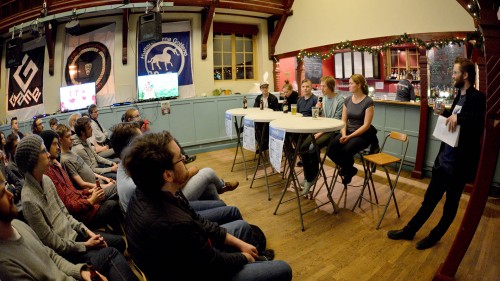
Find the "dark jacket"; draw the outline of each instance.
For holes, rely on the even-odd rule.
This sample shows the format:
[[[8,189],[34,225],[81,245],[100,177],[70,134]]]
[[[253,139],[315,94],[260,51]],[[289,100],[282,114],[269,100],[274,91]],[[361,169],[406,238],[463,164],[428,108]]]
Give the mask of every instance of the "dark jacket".
[[[481,145],[480,142],[484,128],[486,105],[486,99],[484,94],[471,86],[467,90],[464,104],[460,112],[457,116],[457,124],[461,126],[458,144],[456,148],[455,161],[453,164],[453,175],[467,182],[474,181],[479,161]],[[450,110],[446,110],[442,115],[446,117],[450,117],[460,97],[460,93],[455,98],[452,106]],[[439,162],[439,155],[444,149],[445,144],[441,142],[440,150],[436,158],[435,162]]]
[[[146,194],[138,187],[129,204],[126,217],[125,230],[128,243],[128,250],[136,263],[150,280],[221,280],[226,279],[242,268],[247,262],[245,256],[239,252],[233,253],[226,253],[217,250],[212,246],[223,245],[226,235],[226,230],[214,223],[198,216],[189,205],[184,197],[179,198],[168,192],[158,192],[154,194]]]
[[[397,91],[396,100],[399,101],[405,101],[407,102],[411,100],[415,100],[415,94],[414,87],[409,80],[405,79],[400,81],[397,85]]]
[[[299,96],[298,92],[294,91],[293,90],[289,97],[287,97],[287,102],[289,105],[294,104],[296,104],[298,100]]]
[[[270,93],[269,92],[268,101],[268,108],[271,109],[275,111],[279,110],[279,107],[278,98],[274,95]],[[261,94],[257,96],[254,103],[254,107],[260,107],[260,102],[262,98],[262,94]]]

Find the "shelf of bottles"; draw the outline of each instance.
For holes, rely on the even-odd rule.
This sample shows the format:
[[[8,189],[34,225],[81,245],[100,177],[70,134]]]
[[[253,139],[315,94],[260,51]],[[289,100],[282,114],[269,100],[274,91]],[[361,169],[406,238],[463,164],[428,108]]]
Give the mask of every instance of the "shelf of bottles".
[[[454,99],[458,93],[458,88],[457,88],[450,86],[437,86],[430,88],[430,89],[428,101],[429,104],[434,104],[435,100],[440,100],[445,103],[444,104],[448,105],[452,104]]]
[[[412,74],[414,82],[419,82],[420,78],[420,74],[418,62],[418,58],[419,54],[417,48],[396,48],[387,50],[387,70],[386,81],[398,81],[406,78],[406,74]]]

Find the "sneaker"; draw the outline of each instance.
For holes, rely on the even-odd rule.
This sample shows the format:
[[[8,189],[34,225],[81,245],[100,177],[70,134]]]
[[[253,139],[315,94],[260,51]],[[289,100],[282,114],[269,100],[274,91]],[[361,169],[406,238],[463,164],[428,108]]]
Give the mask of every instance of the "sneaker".
[[[217,193],[222,194],[226,192],[235,190],[239,185],[239,182],[237,181],[226,181],[225,184],[225,186]]]
[[[415,233],[414,233],[410,231],[405,227],[405,228],[398,230],[391,230],[387,232],[388,239],[389,238],[393,240],[402,240],[400,239],[407,240],[413,240]]]
[[[437,240],[429,236],[428,236],[417,242],[416,247],[416,249],[420,250],[424,250],[432,247],[440,240]]]
[[[358,171],[358,169],[354,167],[351,167],[351,168],[347,170],[345,176],[343,178],[342,183],[345,184],[349,184],[351,182],[352,178],[352,177],[356,175]]]
[[[188,156],[186,154],[186,158],[185,162],[186,164],[189,163],[194,162],[196,159],[196,155]]]
[[[315,183],[314,181],[305,181],[302,192],[301,191],[301,196],[304,196],[308,194],[310,189]]]

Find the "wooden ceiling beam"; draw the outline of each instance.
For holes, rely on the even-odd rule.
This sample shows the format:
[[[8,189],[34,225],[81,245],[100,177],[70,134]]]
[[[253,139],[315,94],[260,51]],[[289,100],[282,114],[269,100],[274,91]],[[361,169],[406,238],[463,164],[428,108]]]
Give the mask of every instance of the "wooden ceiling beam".
[[[209,8],[207,8],[203,9],[202,14],[201,28],[202,34],[201,51],[202,49],[201,56],[202,60],[205,60],[207,56],[207,43],[209,34],[212,24],[213,18],[215,11],[217,4],[218,6],[219,0],[213,0],[212,3]]]
[[[55,44],[56,38],[57,22],[53,21],[51,22],[45,22],[44,26],[45,32],[46,42],[46,46],[48,54],[49,60],[49,75],[52,76],[54,75],[54,60]]]
[[[285,0],[284,5],[285,3],[285,10],[282,15],[278,17],[276,24],[275,25],[276,17],[272,15],[268,20],[268,36],[269,40],[268,42],[269,58],[271,61],[274,57],[276,45],[283,29],[287,19],[289,16],[293,15],[293,10],[291,10],[294,0]]]
[[[128,43],[128,39],[129,13],[129,9],[125,9],[123,10],[122,19],[122,65],[126,65],[128,61],[127,55]]]

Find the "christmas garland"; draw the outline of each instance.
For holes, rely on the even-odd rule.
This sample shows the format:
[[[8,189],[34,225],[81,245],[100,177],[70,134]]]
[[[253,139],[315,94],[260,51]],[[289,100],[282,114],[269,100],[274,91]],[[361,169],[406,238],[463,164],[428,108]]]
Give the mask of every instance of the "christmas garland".
[[[302,50],[297,54],[297,61],[299,62],[303,61],[303,57],[315,57],[323,59],[323,60],[328,59],[334,55],[335,51],[349,49],[358,52],[366,52],[374,54],[378,54],[379,52],[384,51],[392,47],[404,44],[412,44],[417,47],[421,47],[429,50],[433,48],[442,48],[450,44],[461,46],[463,44],[472,43],[475,48],[482,48],[483,42],[483,35],[478,31],[467,34],[466,38],[461,39],[454,37],[451,38],[434,40],[430,42],[426,42],[419,38],[415,37],[411,37],[405,33],[397,38],[388,41],[379,46],[358,46],[349,41],[343,41],[331,47],[330,50],[325,53],[317,52],[313,52]]]

